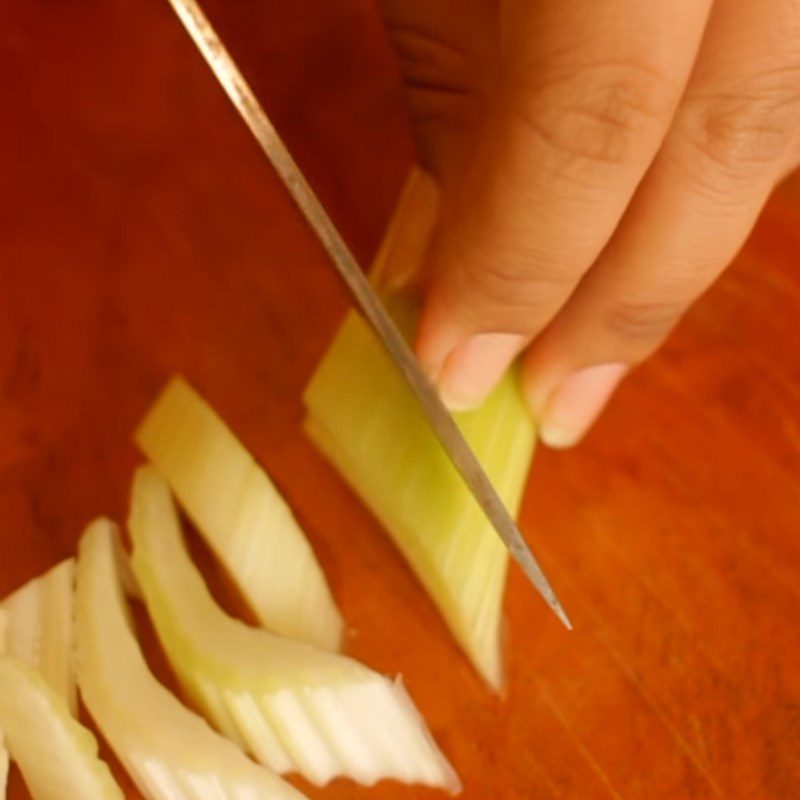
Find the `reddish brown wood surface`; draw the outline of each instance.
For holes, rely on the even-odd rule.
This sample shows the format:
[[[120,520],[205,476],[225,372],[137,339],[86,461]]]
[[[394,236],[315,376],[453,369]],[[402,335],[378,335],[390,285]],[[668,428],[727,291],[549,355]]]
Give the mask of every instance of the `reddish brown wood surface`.
[[[780,188],[734,268],[688,318],[662,353],[633,376],[585,446],[565,454],[539,453],[521,519],[576,624],[574,634],[563,631],[514,570],[508,595],[510,690],[504,703],[490,696],[460,656],[423,595],[375,523],[301,435],[299,393],[345,307],[345,299],[324,257],[162,0],[8,1],[0,5],[0,555],[0,596],[71,552],[83,525],[100,512],[124,518],[130,470],[137,460],[130,432],[170,371],[180,370],[210,399],[274,476],[304,523],[354,632],[349,650],[380,671],[400,672],[465,781],[464,800],[496,798],[657,798],[800,798],[800,285],[800,190],[796,181]],[[394,64],[372,5],[364,0],[214,2],[207,6],[297,156],[362,260],[370,257],[411,160]],[[428,798],[436,793],[386,784],[370,791],[339,782],[310,798]],[[11,800],[28,796],[15,774]]]

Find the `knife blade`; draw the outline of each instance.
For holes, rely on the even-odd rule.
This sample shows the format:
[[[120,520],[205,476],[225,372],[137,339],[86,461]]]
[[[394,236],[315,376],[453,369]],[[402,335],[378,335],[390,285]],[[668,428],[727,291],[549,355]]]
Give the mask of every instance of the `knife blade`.
[[[537,591],[566,627],[572,629],[571,623],[537,561],[518,528],[451,415],[441,401],[437,392],[420,367],[410,347],[384,307],[380,299],[300,170],[241,73],[196,0],[168,0],[210,68],[276,171],[294,201],[317,236],[350,292],[362,314],[372,327],[419,402],[430,427],[492,525]]]

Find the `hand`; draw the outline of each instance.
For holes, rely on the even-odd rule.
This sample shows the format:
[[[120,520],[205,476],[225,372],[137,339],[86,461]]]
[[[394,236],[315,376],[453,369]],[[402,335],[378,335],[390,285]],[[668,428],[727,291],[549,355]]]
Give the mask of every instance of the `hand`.
[[[690,304],[713,282],[738,251],[776,182],[800,161],[800,4],[795,0],[672,0],[668,2],[609,0],[381,0],[388,30],[400,57],[420,159],[440,184],[441,204],[426,267],[426,299],[416,341],[418,355],[452,409],[477,406],[522,350],[523,387],[540,424],[540,438],[555,448],[573,445],[586,432],[625,373],[657,348]]]

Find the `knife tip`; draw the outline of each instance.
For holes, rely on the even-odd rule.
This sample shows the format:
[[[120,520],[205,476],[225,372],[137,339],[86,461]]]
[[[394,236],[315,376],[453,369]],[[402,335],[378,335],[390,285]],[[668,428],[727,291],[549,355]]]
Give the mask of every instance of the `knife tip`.
[[[531,583],[568,631],[573,631],[573,626],[563,607],[535,558],[523,540],[522,548],[512,548],[511,551],[522,568],[525,574]]]
[[[556,615],[568,631],[573,631],[574,629],[572,623],[560,603],[556,600],[554,604],[551,606]]]

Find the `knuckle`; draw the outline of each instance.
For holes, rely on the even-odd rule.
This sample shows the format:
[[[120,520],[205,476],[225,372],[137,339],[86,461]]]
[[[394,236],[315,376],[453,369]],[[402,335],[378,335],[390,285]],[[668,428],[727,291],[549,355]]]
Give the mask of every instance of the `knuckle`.
[[[572,285],[566,276],[553,270],[535,270],[529,259],[518,254],[488,255],[485,259],[474,255],[464,263],[458,275],[460,285],[458,293],[460,297],[473,297],[468,313],[473,323],[487,325],[511,332],[528,333],[534,332],[570,292]]]
[[[472,94],[476,88],[474,84],[473,54],[451,42],[418,28],[394,23],[387,25],[389,36],[402,67],[407,87],[412,91],[425,92],[455,96]]]
[[[401,68],[409,118],[417,147],[417,155],[422,165],[435,172],[452,157],[448,152],[454,134],[474,126],[478,99],[486,90],[486,78],[476,66],[482,61],[471,48],[429,30],[398,21],[387,21],[387,31]]]
[[[606,321],[607,328],[615,337],[630,341],[635,344],[644,345],[660,342],[671,330],[680,318],[684,307],[676,303],[660,302],[627,302],[615,306],[608,314]]]
[[[479,61],[473,52],[453,41],[417,27],[395,21],[386,23],[389,37],[400,64],[407,101],[407,108],[416,141],[418,157],[423,166],[434,171],[447,160],[447,142],[455,131],[466,129],[473,125],[476,101],[484,89],[484,81],[475,66]]]
[[[511,99],[512,108],[533,133],[551,149],[562,156],[562,161],[593,162],[612,166],[641,160],[644,146],[656,141],[667,124],[672,101],[673,90],[668,79],[660,74],[656,68],[643,62],[605,63],[586,64],[579,69],[556,71],[546,75],[534,68],[523,70],[517,78]]]
[[[695,151],[729,175],[748,175],[780,160],[796,134],[800,120],[800,64],[797,69],[753,80],[750,85],[737,92],[688,97],[676,123],[677,128]]]

